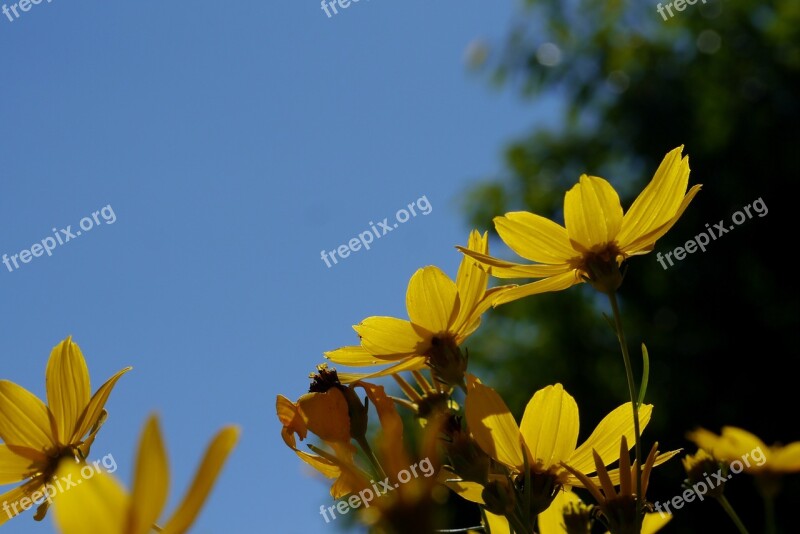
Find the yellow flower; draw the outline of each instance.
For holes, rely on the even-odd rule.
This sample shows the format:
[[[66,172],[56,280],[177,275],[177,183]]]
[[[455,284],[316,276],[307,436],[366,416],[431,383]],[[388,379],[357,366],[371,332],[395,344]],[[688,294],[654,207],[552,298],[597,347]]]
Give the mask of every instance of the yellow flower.
[[[41,501],[43,486],[52,479],[59,463],[64,458],[79,460],[85,459],[98,431],[107,416],[104,406],[118,379],[131,368],[122,369],[107,381],[90,397],[91,388],[88,368],[79,347],[68,337],[52,350],[46,369],[47,405],[23,387],[6,380],[0,380],[0,438],[4,442],[0,447],[0,485],[25,481],[22,485],[1,495],[0,499],[4,504],[4,513],[0,513],[0,525],[29,508],[33,501]],[[49,502],[39,504],[35,518],[39,521],[46,514]]]
[[[336,363],[351,366],[369,366],[381,364],[392,364],[382,370],[369,374],[340,374],[341,381],[347,383],[362,379],[430,367],[438,380],[458,386],[462,381],[467,360],[460,354],[459,346],[479,327],[481,314],[491,306],[492,299],[511,286],[487,289],[489,276],[468,258],[463,257],[455,283],[436,266],[428,266],[418,270],[412,277],[407,288],[406,303],[409,320],[379,316],[370,317],[353,327],[361,339],[361,345],[344,347],[326,353],[325,357]],[[482,254],[488,254],[488,236],[472,230],[467,248]]]
[[[101,471],[95,472],[91,478],[82,478],[82,468],[87,465],[64,459],[58,470],[58,476],[69,477],[83,483],[57,494],[54,501],[54,510],[56,526],[62,534],[147,534],[156,529],[162,534],[181,534],[187,532],[196,519],[214,484],[226,460],[238,441],[239,429],[233,426],[225,427],[214,437],[206,452],[190,488],[171,517],[162,528],[155,525],[166,503],[170,481],[167,456],[157,418],[153,415],[147,422],[141,436],[137,456],[132,492],[128,494],[115,478]]]
[[[579,418],[578,407],[573,397],[566,392],[561,384],[548,386],[536,392],[526,407],[520,426],[516,423],[512,414],[500,396],[492,389],[483,385],[470,375],[465,409],[468,426],[479,446],[491,457],[516,473],[523,473],[525,461],[522,454],[525,450],[529,467],[535,475],[550,476],[553,480],[553,487],[560,485],[583,486],[583,482],[566,470],[561,463],[567,463],[580,473],[589,474],[596,471],[593,450],[598,451],[604,466],[619,460],[619,439],[625,435],[633,442],[634,429],[630,403],[626,403],[613,410],[600,422],[585,442],[578,446]],[[652,405],[646,404],[641,406],[639,413],[641,429],[645,428],[651,417]],[[611,475],[618,481],[619,473],[615,469]]]
[[[615,290],[621,281],[619,266],[629,257],[650,252],[656,241],[666,233],[681,216],[701,186],[696,184],[687,193],[689,170],[688,157],[682,157],[683,145],[667,154],[652,179],[624,215],[617,192],[606,180],[598,177],[582,175],[579,182],[565,195],[564,206],[565,226],[529,212],[512,212],[494,219],[496,229],[503,241],[518,255],[537,263],[526,265],[504,261],[479,252],[458,247],[462,252],[476,260],[491,274],[499,278],[539,278],[543,279],[502,293],[493,300],[493,305],[503,304],[529,295],[561,290],[588,280],[604,292]]]
[[[720,436],[702,428],[690,433],[687,437],[700,448],[706,451],[718,460],[730,463],[733,468],[733,462],[737,462],[737,469],[756,475],[765,474],[800,473],[800,442],[793,442],[786,446],[774,445],[770,447],[755,435],[743,429],[731,426],[722,427],[722,432]]]

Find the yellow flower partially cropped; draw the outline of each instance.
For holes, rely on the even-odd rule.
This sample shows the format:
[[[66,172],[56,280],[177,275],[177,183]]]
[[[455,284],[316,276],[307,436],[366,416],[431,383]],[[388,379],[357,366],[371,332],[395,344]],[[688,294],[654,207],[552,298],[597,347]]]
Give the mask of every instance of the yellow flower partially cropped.
[[[526,454],[528,466],[534,474],[553,477],[553,485],[583,486],[583,482],[566,470],[561,463],[566,463],[584,475],[596,472],[593,450],[597,451],[606,466],[620,459],[620,437],[625,436],[633,443],[634,429],[630,403],[626,403],[613,410],[600,422],[584,443],[578,446],[579,420],[578,406],[573,397],[566,392],[560,383],[536,391],[526,408],[519,427],[502,398],[492,389],[482,384],[470,374],[465,409],[468,426],[476,442],[489,456],[517,473],[523,473],[525,461],[523,450]],[[649,422],[653,406],[646,404],[639,409],[640,426],[643,430]],[[619,482],[619,470],[612,470],[610,476]]]
[[[455,386],[462,381],[466,363],[458,348],[479,326],[482,314],[490,307],[493,299],[511,286],[487,289],[489,276],[471,260],[464,258],[461,262],[455,283],[436,266],[427,266],[415,272],[409,283],[406,296],[406,304],[409,320],[380,316],[368,317],[354,327],[362,342],[357,346],[347,346],[325,353],[325,357],[336,363],[351,366],[372,366],[382,364],[391,364],[379,371],[368,374],[340,374],[343,383],[349,383],[357,380],[430,367],[438,379]],[[480,254],[488,254],[488,236],[472,230],[467,249]]]
[[[0,513],[0,525],[31,507],[33,501],[40,501],[35,518],[40,521],[46,513],[49,502],[41,502],[44,485],[52,479],[61,459],[82,460],[86,458],[97,433],[106,418],[105,404],[118,379],[131,368],[123,369],[107,380],[92,396],[88,368],[79,347],[68,337],[52,349],[46,370],[47,405],[26,389],[10,381],[0,379],[0,438],[3,442],[0,446],[0,484],[5,485],[25,481],[22,485],[1,495],[0,499],[4,504],[4,513]]]
[[[171,517],[161,527],[155,528],[166,503],[170,481],[167,456],[157,418],[153,416],[147,422],[141,436],[137,456],[132,493],[128,493],[114,477],[101,471],[97,472],[89,479],[81,479],[81,468],[83,464],[68,460],[61,461],[57,474],[61,477],[70,477],[83,483],[58,494],[54,501],[55,524],[62,534],[148,534],[154,530],[164,534],[181,534],[187,532],[195,521],[212,489],[225,462],[238,441],[239,429],[232,426],[223,428],[213,439],[207,450],[189,489]]]
[[[717,460],[730,463],[738,461],[737,468],[754,475],[765,473],[795,473],[800,472],[800,442],[794,442],[784,446],[778,445],[768,446],[759,438],[753,434],[741,428],[730,426],[722,427],[721,435],[717,435],[705,429],[700,428],[688,434],[688,438],[700,448],[706,451]]]
[[[495,227],[502,240],[518,255],[535,263],[527,265],[504,261],[476,251],[458,247],[464,254],[473,258],[496,278],[528,278],[543,279],[499,294],[493,301],[493,305],[503,304],[529,295],[562,290],[587,280],[605,292],[615,290],[621,281],[619,267],[626,258],[651,252],[655,244],[677,221],[701,187],[695,184],[687,193],[689,171],[688,157],[682,157],[682,145],[666,155],[651,181],[639,195],[624,215],[617,192],[605,179],[582,174],[578,183],[566,193],[564,203],[565,226],[529,212],[511,212],[494,219]]]

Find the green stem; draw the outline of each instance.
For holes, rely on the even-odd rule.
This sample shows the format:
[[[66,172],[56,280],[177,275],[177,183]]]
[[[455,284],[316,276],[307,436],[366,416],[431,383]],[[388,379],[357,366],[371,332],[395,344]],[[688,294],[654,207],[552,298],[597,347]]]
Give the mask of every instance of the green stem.
[[[727,499],[724,494],[719,495],[716,499],[736,526],[738,530],[741,534],[749,534],[746,528]]]
[[[636,531],[639,532],[640,528],[643,509],[643,497],[640,490],[641,486],[642,455],[641,450],[641,432],[638,411],[636,388],[634,380],[632,367],[626,340],[623,329],[621,316],[615,292],[609,292],[608,295],[614,318],[615,328],[618,339],[623,356],[630,400],[632,405],[634,428],[635,444],[636,474],[635,488],[636,498]]]
[[[365,437],[361,436],[363,437],[356,438],[356,441],[365,453],[368,459],[373,467],[377,472],[381,478],[385,479],[387,475],[386,474],[376,456],[370,446]]]
[[[762,492],[765,507],[766,529],[766,534],[776,534],[777,530],[776,531],[775,511],[774,500],[772,496],[767,494],[766,492]]]

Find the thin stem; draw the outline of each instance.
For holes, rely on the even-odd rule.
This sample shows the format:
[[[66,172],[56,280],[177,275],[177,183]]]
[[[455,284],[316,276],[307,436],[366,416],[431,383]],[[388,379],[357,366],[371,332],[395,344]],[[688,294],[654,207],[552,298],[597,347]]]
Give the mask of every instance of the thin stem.
[[[614,318],[615,328],[618,339],[623,356],[630,400],[632,405],[635,441],[636,477],[635,491],[636,493],[636,532],[640,531],[642,513],[643,509],[643,497],[640,490],[642,486],[641,481],[641,467],[642,463],[641,442],[641,432],[638,411],[636,388],[634,380],[632,367],[626,340],[623,329],[621,316],[615,292],[609,292],[608,295]]]
[[[749,534],[746,528],[727,499],[724,494],[719,495],[716,499],[736,526],[738,530],[741,534]]]
[[[765,510],[765,525],[767,534],[774,534],[777,532],[776,527],[775,515],[774,498],[766,492],[762,492],[764,502]]]
[[[365,437],[360,437],[355,439],[356,441],[365,453],[370,462],[373,467],[378,473],[380,477],[385,479],[387,475],[386,474],[376,456],[370,446]]]

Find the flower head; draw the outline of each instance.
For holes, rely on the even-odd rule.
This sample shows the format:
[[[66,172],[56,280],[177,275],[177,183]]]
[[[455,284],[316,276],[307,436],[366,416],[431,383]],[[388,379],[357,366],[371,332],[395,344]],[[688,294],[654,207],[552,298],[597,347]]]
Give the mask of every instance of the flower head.
[[[155,529],[164,534],[182,534],[188,531],[196,519],[211,490],[227,458],[237,443],[239,435],[238,428],[231,426],[224,428],[214,437],[206,452],[193,481],[183,500],[172,515],[161,528],[155,526],[167,501],[169,482],[168,460],[157,418],[153,416],[147,422],[140,438],[132,492],[128,494],[114,477],[101,471],[95,473],[91,479],[81,480],[81,469],[86,465],[69,460],[63,461],[58,470],[58,476],[70,477],[83,483],[57,495],[54,502],[54,511],[57,529],[63,534],[148,534]]]
[[[506,290],[509,286],[487,289],[489,276],[471,260],[465,257],[461,262],[455,283],[436,266],[427,266],[416,271],[409,282],[406,297],[406,304],[409,320],[379,316],[368,317],[354,327],[361,340],[360,346],[348,346],[326,353],[325,357],[338,364],[356,366],[390,365],[377,372],[363,374],[339,375],[344,383],[369,378],[430,367],[437,379],[448,384],[456,385],[462,383],[467,359],[462,355],[459,346],[479,327],[481,314],[489,308],[494,297]],[[467,249],[482,254],[488,254],[488,235],[472,231]]]
[[[759,438],[753,434],[741,428],[730,426],[722,427],[721,435],[717,435],[705,429],[700,428],[688,434],[688,439],[692,441],[700,448],[705,450],[714,458],[719,461],[738,464],[737,469],[756,475],[793,473],[800,472],[800,442],[793,442],[786,446],[776,445],[769,447]]]
[[[6,513],[0,514],[0,525],[25,510],[19,501],[29,502],[34,494],[42,495],[42,489],[53,477],[60,461],[65,458],[79,461],[86,458],[97,433],[107,416],[104,406],[118,379],[131,368],[123,369],[107,380],[92,396],[88,368],[79,347],[68,337],[52,349],[46,370],[47,405],[23,387],[6,380],[0,380],[0,438],[4,442],[0,446],[0,484],[9,484],[24,481],[22,485],[0,496],[0,500],[8,505]],[[40,521],[46,513],[49,500],[39,506],[35,518]]]
[[[458,247],[463,253],[473,258],[491,274],[500,278],[530,278],[543,279],[504,292],[493,299],[494,306],[530,295],[561,290],[587,280],[603,292],[614,291],[621,284],[620,264],[629,257],[650,252],[656,243],[679,219],[701,186],[696,184],[687,193],[689,170],[688,157],[682,157],[682,145],[667,154],[652,179],[624,215],[617,192],[605,179],[582,174],[578,183],[566,193],[564,203],[565,226],[529,212],[512,212],[494,219],[495,227],[503,241],[518,255],[536,263],[527,265],[504,261],[473,250]]]

